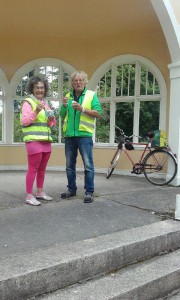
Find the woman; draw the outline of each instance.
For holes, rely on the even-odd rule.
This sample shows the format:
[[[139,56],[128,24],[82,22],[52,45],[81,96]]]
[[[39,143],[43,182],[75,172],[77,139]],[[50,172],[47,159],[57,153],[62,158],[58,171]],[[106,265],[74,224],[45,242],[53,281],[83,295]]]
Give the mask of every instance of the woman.
[[[26,202],[27,204],[37,206],[42,204],[38,199],[49,201],[53,199],[47,195],[43,191],[43,187],[45,175],[46,167],[51,154],[51,144],[52,140],[51,133],[51,127],[56,125],[56,120],[53,114],[53,112],[48,105],[44,98],[47,94],[48,90],[48,80],[35,76],[29,79],[27,87],[27,91],[30,95],[23,101],[22,108],[21,120],[23,135],[23,139],[26,145],[26,148],[28,160],[28,169],[26,175],[26,193],[27,191]],[[33,195],[33,185],[36,177],[36,196]]]

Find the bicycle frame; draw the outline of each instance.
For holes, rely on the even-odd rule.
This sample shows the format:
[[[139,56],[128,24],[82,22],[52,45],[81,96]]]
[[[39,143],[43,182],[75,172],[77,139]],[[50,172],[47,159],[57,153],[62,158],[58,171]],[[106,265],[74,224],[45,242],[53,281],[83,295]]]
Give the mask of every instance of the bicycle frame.
[[[134,166],[137,164],[141,164],[142,163],[147,151],[149,152],[153,151],[151,149],[151,141],[150,141],[147,143],[142,144],[140,143],[130,142],[131,145],[136,146],[144,146],[144,150],[143,148],[142,153],[138,162],[135,162],[130,155],[130,151],[129,151],[125,148],[125,144],[123,144],[123,146],[121,150],[123,150],[130,161],[131,161],[133,167]]]

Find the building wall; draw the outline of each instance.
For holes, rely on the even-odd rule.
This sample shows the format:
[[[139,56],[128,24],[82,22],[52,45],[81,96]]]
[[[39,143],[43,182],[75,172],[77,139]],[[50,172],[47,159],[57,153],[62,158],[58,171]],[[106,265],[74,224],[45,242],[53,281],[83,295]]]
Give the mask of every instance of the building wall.
[[[90,79],[92,75],[99,66],[109,59],[116,56],[127,54],[133,54],[142,56],[150,60],[157,66],[164,77],[167,85],[168,96],[167,111],[167,117],[169,114],[169,71],[167,65],[171,62],[169,53],[163,33],[160,26],[158,28],[138,31],[122,31],[119,35],[109,36],[87,40],[82,39],[71,39],[60,37],[49,37],[45,40],[38,37],[34,37],[30,39],[26,37],[5,37],[1,38],[0,61],[0,66],[4,72],[9,82],[17,70],[29,61],[39,58],[55,58],[64,61],[79,70],[83,70],[88,73]],[[21,166],[26,165],[26,154],[24,145],[16,146],[0,146],[0,165],[17,165]],[[96,168],[106,168],[108,163],[113,155],[114,149],[110,148],[105,149],[94,147],[94,158]],[[64,147],[53,145],[52,155],[48,166],[65,167]],[[78,157],[78,167],[82,168],[82,162]],[[167,119],[168,126],[168,116]]]

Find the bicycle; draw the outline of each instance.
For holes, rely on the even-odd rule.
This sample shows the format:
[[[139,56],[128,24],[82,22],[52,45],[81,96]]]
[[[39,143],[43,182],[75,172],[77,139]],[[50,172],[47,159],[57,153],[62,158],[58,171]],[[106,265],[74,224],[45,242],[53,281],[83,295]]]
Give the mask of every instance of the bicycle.
[[[119,127],[115,126],[120,132],[118,139],[117,149],[110,163],[106,175],[107,180],[112,174],[119,161],[122,152],[123,150],[130,161],[133,167],[132,172],[137,175],[144,174],[145,178],[151,183],[158,186],[168,185],[175,177],[177,173],[177,165],[176,156],[172,152],[169,146],[161,147],[156,148],[152,147],[152,141],[154,134],[151,132],[146,134],[147,142],[139,143],[132,142],[133,135],[131,136],[126,136],[123,130]],[[138,162],[135,162],[130,154],[130,151],[134,150],[134,146],[144,146],[142,153]],[[147,155],[145,153],[148,151]],[[137,138],[141,138],[140,136]]]

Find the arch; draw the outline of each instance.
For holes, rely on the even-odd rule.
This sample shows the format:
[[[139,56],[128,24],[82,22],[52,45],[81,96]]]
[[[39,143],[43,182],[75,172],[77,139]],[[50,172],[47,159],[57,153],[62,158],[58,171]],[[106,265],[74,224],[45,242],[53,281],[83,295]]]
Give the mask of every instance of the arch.
[[[7,97],[9,87],[9,83],[6,77],[6,76],[2,70],[1,68],[0,71],[0,79],[1,87],[3,92],[3,96],[6,97]]]
[[[35,66],[42,66],[42,65],[46,66],[50,66],[61,67],[65,70],[70,73],[74,72],[75,70],[72,66],[65,62],[57,59],[51,58],[39,58],[41,59],[36,59],[29,62],[24,65],[18,69],[12,78],[10,84],[10,93],[11,97],[15,96],[16,89],[20,81],[24,75],[33,69],[34,69]]]
[[[151,2],[159,20],[161,24],[162,29],[164,33],[171,56],[172,62],[176,62],[180,61],[180,26],[176,18],[171,2],[168,0],[156,1],[158,0],[151,0]]]
[[[13,133],[14,125],[13,126],[14,118],[14,111],[13,100],[15,99],[19,101],[21,101],[23,97],[24,96],[17,96],[16,94],[17,88],[24,76],[33,70],[38,73],[38,69],[41,67],[49,67],[47,66],[58,68],[60,72],[66,72],[70,74],[71,73],[75,71],[75,70],[72,66],[65,62],[57,59],[51,58],[39,58],[41,59],[36,59],[29,62],[25,64],[16,71],[10,82],[9,87],[8,97],[8,101],[6,101],[6,107],[8,107],[8,113],[10,117],[10,121],[6,123],[6,141],[10,144],[14,143],[14,137]],[[56,101],[60,101],[62,94],[61,95],[62,91],[60,87],[59,91],[59,95],[57,99],[56,97]],[[61,85],[61,81],[60,79],[60,83]],[[59,132],[60,134],[60,130],[59,128]],[[15,141],[15,143],[17,142],[19,141]]]
[[[154,74],[158,81],[161,93],[161,97],[160,112],[160,128],[166,131],[166,116],[167,96],[167,90],[165,80],[162,74],[158,68],[157,69],[156,65],[149,60],[141,56],[129,54],[125,55],[122,55],[114,57],[110,59],[101,65],[93,74],[89,82],[89,88],[96,90],[97,85],[102,76],[111,68],[112,64],[120,64],[133,63],[137,62],[137,61],[145,66]]]

